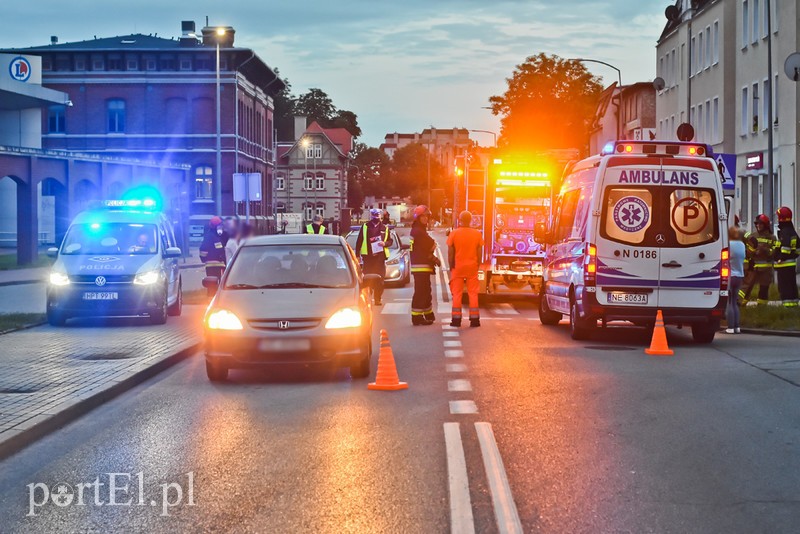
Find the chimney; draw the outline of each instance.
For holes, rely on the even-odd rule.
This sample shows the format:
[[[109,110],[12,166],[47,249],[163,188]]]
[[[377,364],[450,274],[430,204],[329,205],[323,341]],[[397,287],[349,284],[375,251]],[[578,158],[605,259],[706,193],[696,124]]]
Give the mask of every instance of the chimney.
[[[199,43],[196,33],[196,27],[194,21],[182,21],[181,24],[182,33],[179,42],[179,47],[190,47],[195,46]]]
[[[303,116],[294,116],[294,133],[295,141],[300,140],[307,128],[307,117]]]
[[[54,35],[53,34],[50,38],[51,45],[55,45],[58,44],[58,37]]]

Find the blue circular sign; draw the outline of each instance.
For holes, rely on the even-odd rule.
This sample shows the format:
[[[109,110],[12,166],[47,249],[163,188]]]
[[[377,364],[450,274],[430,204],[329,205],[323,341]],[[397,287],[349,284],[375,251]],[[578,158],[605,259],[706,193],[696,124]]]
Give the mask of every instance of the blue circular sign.
[[[618,227],[625,232],[634,233],[639,231],[646,227],[649,221],[650,209],[648,205],[641,198],[634,196],[626,196],[619,200],[613,208],[613,220]]]
[[[13,79],[22,82],[27,82],[31,75],[32,71],[31,66],[28,60],[21,56],[18,56],[11,61],[9,65],[9,73]]]

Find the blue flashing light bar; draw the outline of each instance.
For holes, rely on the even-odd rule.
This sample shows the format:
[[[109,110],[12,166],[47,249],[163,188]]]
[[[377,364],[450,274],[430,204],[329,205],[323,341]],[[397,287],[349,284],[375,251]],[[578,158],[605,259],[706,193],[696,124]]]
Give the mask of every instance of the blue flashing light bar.
[[[101,206],[108,208],[147,208],[154,209],[157,205],[156,201],[152,199],[131,199],[127,200],[117,199],[107,200],[101,201]]]
[[[677,156],[686,156],[713,157],[713,150],[711,146],[703,143],[676,141],[641,141],[620,140],[607,143],[603,148],[601,155],[618,154],[635,154]]]

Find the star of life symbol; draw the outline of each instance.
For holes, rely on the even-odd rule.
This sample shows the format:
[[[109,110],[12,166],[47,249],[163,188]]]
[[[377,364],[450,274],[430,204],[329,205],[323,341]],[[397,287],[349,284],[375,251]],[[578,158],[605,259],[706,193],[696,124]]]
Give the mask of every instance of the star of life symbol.
[[[65,483],[58,483],[51,489],[51,497],[55,505],[62,507],[69,506],[72,502],[74,498],[74,493],[71,486]]]
[[[614,207],[613,212],[613,219],[616,225],[623,231],[633,233],[641,230],[646,227],[649,221],[649,207],[641,198],[633,196],[627,196],[619,200]]]

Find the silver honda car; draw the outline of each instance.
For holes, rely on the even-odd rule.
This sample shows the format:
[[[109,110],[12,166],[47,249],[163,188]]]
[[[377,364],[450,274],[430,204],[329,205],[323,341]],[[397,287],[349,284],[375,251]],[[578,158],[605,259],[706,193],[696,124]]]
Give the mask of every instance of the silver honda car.
[[[372,302],[370,285],[378,275],[362,275],[355,255],[342,237],[330,235],[275,235],[250,238],[238,250],[221,279],[206,277],[202,285],[218,289],[204,317],[206,367],[209,379],[213,381],[226,380],[229,369],[255,367],[273,364],[307,364],[326,363],[337,366],[348,366],[352,377],[363,378],[369,375],[372,350]]]

